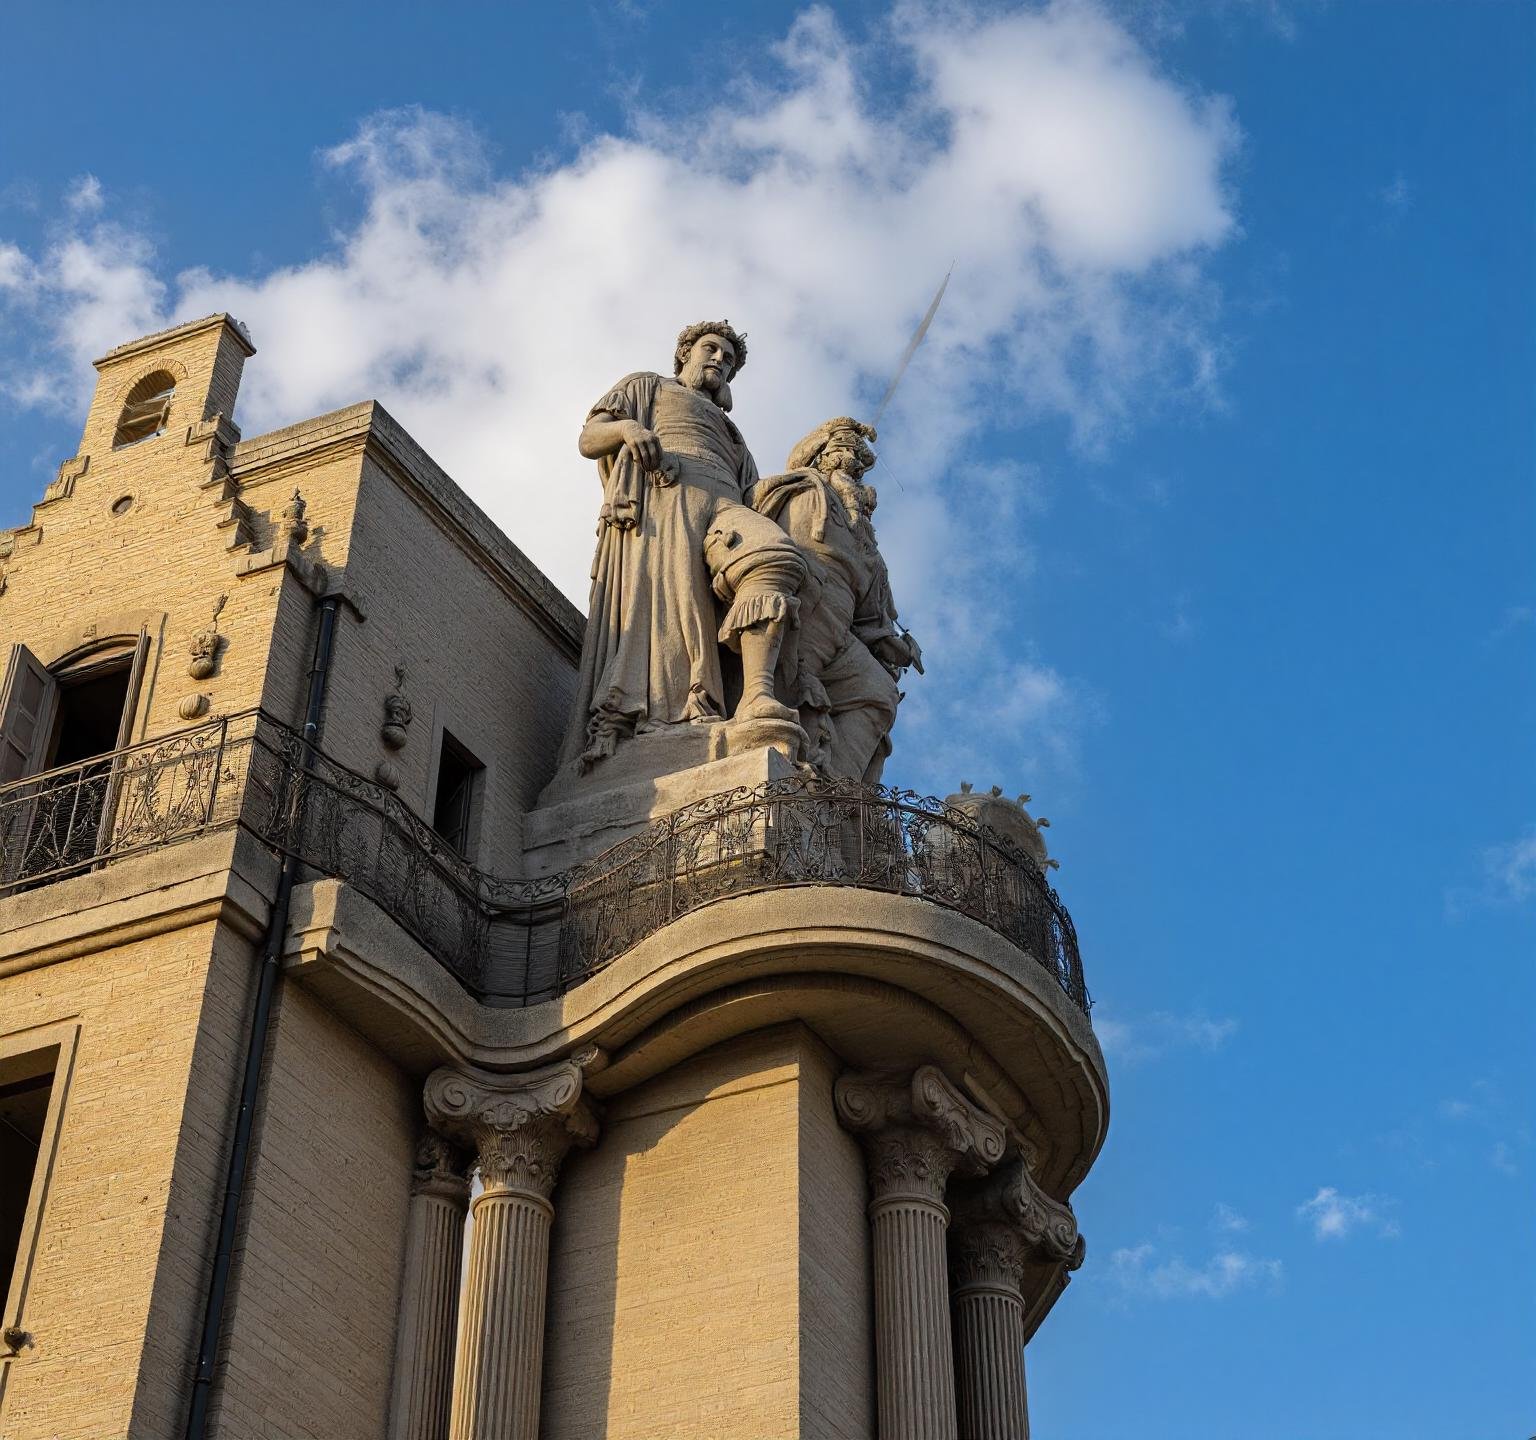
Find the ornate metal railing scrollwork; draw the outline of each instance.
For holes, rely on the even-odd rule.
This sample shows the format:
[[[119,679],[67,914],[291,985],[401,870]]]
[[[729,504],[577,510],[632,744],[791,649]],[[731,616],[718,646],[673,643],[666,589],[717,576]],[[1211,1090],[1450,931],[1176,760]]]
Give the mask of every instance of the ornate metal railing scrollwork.
[[[229,826],[238,821],[246,790],[258,717],[252,712],[217,720],[158,739],[26,777],[0,787],[0,895],[85,871],[107,860]]]
[[[569,872],[538,880],[503,879],[475,869],[393,792],[310,747],[293,730],[258,712],[248,712],[0,787],[0,895],[45,883],[154,846],[240,824],[277,853],[294,855],[314,872],[346,881],[373,900],[474,994],[492,1004],[527,1005],[565,993],[674,920],[726,896],[797,886],[846,886],[914,897],[967,915],[1002,935],[1051,972],[1063,992],[1086,1014],[1091,1004],[1070,916],[1033,858],[971,816],[913,792],[803,775],[708,796]]]
[[[797,775],[761,786],[708,796],[569,873],[559,956],[561,989],[579,983],[668,923],[721,897],[794,886],[850,886],[919,898],[964,913],[1006,937],[1052,972],[1060,988],[1086,1013],[1091,1007],[1071,918],[1034,859],[960,811],[914,792]]]

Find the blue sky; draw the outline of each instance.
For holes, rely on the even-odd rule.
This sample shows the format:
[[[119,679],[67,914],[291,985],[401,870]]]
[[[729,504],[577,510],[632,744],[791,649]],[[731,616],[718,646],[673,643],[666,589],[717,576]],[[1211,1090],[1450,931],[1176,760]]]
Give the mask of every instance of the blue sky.
[[[943,793],[964,780],[1032,791],[1051,828],[1113,1069],[1114,1117],[1105,1154],[1077,1197],[1090,1260],[1030,1351],[1036,1433],[1069,1439],[1527,1436],[1534,1432],[1532,910],[1536,901],[1532,529],[1534,9],[1521,3],[1154,4],[1122,9],[700,7],[639,2],[610,7],[264,5],[260,25],[216,9],[146,27],[133,10],[18,10],[0,64],[0,523],[19,523],[79,434],[92,354],[172,318],[229,307],[256,332],[239,419],[247,434],[376,394],[561,584],[579,596],[595,490],[570,441],[588,403],[623,370],[661,365],[682,322],[724,312],[756,338],[736,413],[765,470],[821,417],[872,402],[949,261],[956,282],[883,430],[881,522],[902,607],[933,663],[910,686],[888,779]]]

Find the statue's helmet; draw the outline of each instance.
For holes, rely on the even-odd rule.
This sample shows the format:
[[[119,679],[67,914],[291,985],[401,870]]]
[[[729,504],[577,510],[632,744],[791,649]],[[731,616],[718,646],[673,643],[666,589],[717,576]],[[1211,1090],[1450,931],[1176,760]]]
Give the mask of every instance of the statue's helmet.
[[[735,351],[735,364],[726,379],[731,380],[745,366],[747,354],[746,335],[734,329],[728,320],[702,321],[686,327],[678,336],[674,354],[674,375],[681,374],[694,344],[705,335],[714,334],[728,341]]]
[[[830,448],[851,452],[861,475],[874,465],[875,455],[869,444],[878,438],[874,427],[847,416],[839,416],[824,422],[798,442],[792,449],[786,463],[786,470],[815,468],[824,451]]]

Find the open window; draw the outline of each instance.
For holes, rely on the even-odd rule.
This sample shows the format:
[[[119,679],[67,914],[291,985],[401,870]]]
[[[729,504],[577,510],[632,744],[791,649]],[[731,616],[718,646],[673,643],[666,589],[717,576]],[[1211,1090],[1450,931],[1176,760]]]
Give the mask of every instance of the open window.
[[[168,372],[158,371],[144,377],[133,386],[126,397],[113,440],[113,448],[117,449],[156,437],[165,431],[176,386],[175,377]]]
[[[459,742],[445,730],[442,735],[437,771],[437,780],[432,825],[437,832],[459,855],[470,858],[478,825],[480,797],[485,767]]]
[[[0,694],[0,887],[70,873],[95,857],[109,828],[117,781],[115,753],[129,743],[148,643],[147,631],[137,636],[99,645],[49,670],[23,645],[14,646]]]

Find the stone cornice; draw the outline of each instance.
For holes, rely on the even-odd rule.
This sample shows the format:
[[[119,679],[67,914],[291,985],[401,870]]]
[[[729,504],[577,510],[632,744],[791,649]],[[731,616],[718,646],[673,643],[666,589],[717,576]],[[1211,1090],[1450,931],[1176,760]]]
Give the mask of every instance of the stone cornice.
[[[153,333],[115,347],[92,363],[97,369],[162,346],[172,340],[178,340],[212,327],[227,326],[248,358],[256,353],[254,345],[248,336],[228,313],[219,312]]]

